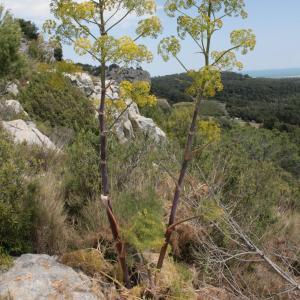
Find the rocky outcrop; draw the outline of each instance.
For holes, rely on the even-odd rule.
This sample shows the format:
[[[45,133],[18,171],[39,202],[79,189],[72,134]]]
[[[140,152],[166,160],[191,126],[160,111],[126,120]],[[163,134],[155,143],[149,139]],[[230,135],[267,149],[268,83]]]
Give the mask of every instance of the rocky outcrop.
[[[48,63],[52,63],[56,62],[55,53],[55,49],[50,43],[45,41],[41,41],[38,45],[39,50],[40,50],[43,55],[43,60]]]
[[[141,133],[146,135],[157,143],[162,142],[166,140],[166,134],[156,125],[152,119],[142,116],[139,111],[138,107],[135,103],[128,99],[126,102],[128,109],[120,116],[120,111],[115,111],[114,115],[116,119],[118,119],[114,127],[116,134],[118,138],[121,143],[126,143],[131,139],[135,137],[136,133]]]
[[[115,132],[120,142],[124,143],[133,138],[138,132],[148,136],[157,143],[162,142],[166,140],[166,135],[155,123],[152,119],[142,116],[139,111],[138,106],[129,99],[125,101],[128,107],[127,111],[123,113],[120,111],[115,110],[114,116],[117,121],[114,126]],[[69,78],[73,84],[83,91],[94,103],[99,104],[101,97],[101,83],[98,78],[93,80],[89,74],[85,73],[78,73],[74,74],[65,74],[65,76]],[[106,98],[113,100],[119,99],[119,90],[118,83],[112,79],[105,82],[107,88],[106,93]]]
[[[32,122],[26,122],[22,120],[14,120],[12,121],[3,121],[2,124],[3,128],[13,136],[14,142],[19,143],[26,143],[29,145],[36,145],[47,148],[48,149],[54,150],[58,150],[54,143],[46,136],[37,129],[35,124]]]
[[[0,103],[0,109],[3,110],[8,110],[13,113],[16,114],[21,114],[28,115],[23,108],[19,101],[15,100],[6,100],[2,103]]]
[[[92,79],[90,75],[86,73],[82,73],[70,74],[66,73],[65,76],[71,80],[72,84],[73,84],[86,94],[89,98],[95,91],[95,86]]]
[[[16,97],[16,95],[17,97],[19,93],[18,86],[17,84],[13,82],[9,82],[6,87],[5,93],[10,94]]]
[[[53,299],[94,300],[107,299],[99,289],[93,283],[91,279],[82,273],[78,273],[71,268],[57,262],[56,258],[45,255],[40,255],[26,254],[15,260],[14,265],[10,270],[0,275],[0,299],[23,300],[47,300]]]
[[[122,81],[127,80],[132,82],[137,81],[146,81],[150,82],[151,80],[150,73],[140,68],[135,69],[133,68],[121,68],[116,65],[113,65],[108,68],[107,74],[107,78],[115,81],[119,83]]]
[[[106,81],[105,85],[107,86],[106,95],[106,97],[112,100],[115,100],[119,98],[119,90],[118,86],[115,81],[111,80],[106,80]],[[98,80],[96,80],[95,83],[95,88],[93,93],[90,97],[91,99],[100,101],[101,97],[101,82]]]
[[[151,78],[150,73],[146,71],[141,68],[120,68],[117,64],[113,64],[108,67],[106,67],[106,77],[119,83],[124,80],[133,81],[146,81],[150,82]],[[99,77],[100,75],[101,68],[87,64],[82,64],[78,63],[78,65],[82,68],[84,72],[87,72],[93,76]]]
[[[24,37],[21,41],[20,49],[19,49],[22,54],[29,55],[30,43],[36,42],[35,43],[40,56],[39,59],[43,61],[43,62],[52,63],[56,62],[55,53],[55,48],[50,42],[44,41],[40,34],[37,40],[30,41],[25,38]]]

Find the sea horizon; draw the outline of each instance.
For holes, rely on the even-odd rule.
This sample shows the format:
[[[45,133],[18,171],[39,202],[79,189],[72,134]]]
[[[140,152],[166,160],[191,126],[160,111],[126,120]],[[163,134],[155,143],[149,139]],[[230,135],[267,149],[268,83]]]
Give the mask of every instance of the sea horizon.
[[[247,74],[252,77],[257,78],[300,78],[300,68],[282,68],[278,69],[272,69],[252,70],[247,70],[242,72],[242,74],[246,75]]]

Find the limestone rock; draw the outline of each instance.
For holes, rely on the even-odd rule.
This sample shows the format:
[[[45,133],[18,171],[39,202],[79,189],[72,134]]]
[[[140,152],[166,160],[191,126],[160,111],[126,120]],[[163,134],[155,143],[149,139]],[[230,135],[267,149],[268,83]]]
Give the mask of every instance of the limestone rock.
[[[27,54],[28,52],[29,47],[28,42],[26,39],[27,38],[23,38],[21,39],[20,52],[23,54]]]
[[[45,41],[41,41],[38,46],[39,49],[43,55],[43,60],[48,63],[55,63],[56,61],[54,53],[55,53],[55,49],[50,43]]]
[[[3,104],[4,108],[9,109],[14,113],[17,114],[25,113],[23,114],[28,115],[23,108],[19,101],[15,100],[5,100]]]
[[[16,83],[12,82],[8,83],[8,84],[6,88],[6,93],[11,94],[14,96],[17,96],[19,93],[18,87]]]
[[[42,37],[40,35],[36,41],[36,46],[39,52],[40,59],[45,62],[49,63],[53,63],[57,61],[56,60],[54,53],[55,53],[55,48],[50,42],[44,41]],[[19,49],[21,53],[26,55],[29,56],[30,40],[29,42],[26,38],[22,38],[21,41],[20,49]]]
[[[78,273],[71,268],[57,262],[56,258],[44,255],[25,254],[15,260],[14,265],[10,270],[0,275],[0,299],[25,300],[45,300],[56,299],[89,300],[95,300],[106,299],[102,292],[94,286],[90,278],[81,273]]]
[[[106,86],[108,86],[107,90],[106,91],[106,97],[112,100],[115,100],[119,98],[119,89],[115,81],[111,80],[106,80]],[[101,97],[101,82],[96,80],[93,92],[91,95],[86,95],[88,96],[93,100],[98,100],[98,102],[100,101]]]
[[[127,111],[119,118],[121,112],[116,110],[114,114],[115,119],[118,119],[114,127],[117,136],[120,142],[124,143],[133,138],[134,138],[136,132],[140,132],[147,135],[157,143],[162,142],[166,140],[166,135],[155,123],[152,119],[142,116],[139,111],[138,106],[129,99],[125,102],[129,106]],[[70,79],[72,83],[78,87],[97,105],[99,105],[101,97],[101,81],[93,79],[86,73],[77,73],[75,74],[64,74]],[[119,87],[118,82],[112,79],[108,79],[105,83],[107,88],[106,93],[106,98],[113,100],[119,99]],[[133,69],[126,69],[129,73],[137,70]],[[98,117],[98,113],[96,112],[95,116]],[[138,70],[144,72],[143,70]]]
[[[112,66],[108,69],[107,73],[107,77],[110,79],[114,80],[119,83],[122,81],[127,80],[132,82],[135,81],[146,81],[150,82],[151,78],[149,72],[146,71],[140,68],[135,68],[137,69],[131,68],[121,68],[117,66]]]
[[[106,74],[107,78],[115,81],[119,83],[124,80],[133,81],[146,81],[150,82],[151,78],[150,73],[146,71],[139,67],[137,68],[129,67],[131,68],[126,68],[120,67],[115,64],[113,64],[108,67],[106,67]],[[99,67],[88,65],[79,64],[83,69],[84,70],[93,76],[98,77],[100,76],[101,68],[102,67]]]
[[[82,73],[70,74],[66,73],[65,76],[69,78],[73,84],[83,91],[88,97],[92,95],[94,93],[95,89],[95,87],[92,79],[90,75],[86,73]]]
[[[124,143],[133,138],[136,132],[140,132],[147,135],[157,143],[166,141],[166,135],[155,123],[152,119],[142,116],[139,111],[137,104],[131,101],[132,100],[127,100],[126,103],[129,106],[127,111],[121,116],[115,125],[115,130],[120,142]],[[120,113],[120,112],[115,113],[116,119]]]
[[[7,131],[12,135],[15,142],[18,143],[22,143],[24,142],[30,145],[37,145],[42,147],[46,147],[47,149],[58,150],[54,143],[46,136],[39,131],[36,127],[34,123],[30,122],[26,122],[22,120],[16,120],[12,121],[7,121],[9,122],[3,121],[2,124],[3,128]]]

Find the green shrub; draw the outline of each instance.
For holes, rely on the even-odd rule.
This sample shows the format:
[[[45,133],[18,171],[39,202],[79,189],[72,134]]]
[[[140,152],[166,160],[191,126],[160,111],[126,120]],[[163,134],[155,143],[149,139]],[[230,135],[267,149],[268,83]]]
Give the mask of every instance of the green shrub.
[[[168,135],[170,138],[175,139],[179,141],[180,145],[184,146],[186,141],[186,137],[189,131],[190,124],[192,119],[193,111],[193,106],[191,105],[190,107],[186,106],[182,107],[175,107],[167,120],[165,127]]]
[[[32,78],[30,82],[20,93],[20,101],[24,107],[24,108],[34,120],[48,123],[52,127],[61,126],[71,128],[77,131],[84,129],[96,129],[95,111],[90,101],[84,96],[82,92],[73,86],[70,81],[61,74],[53,72],[47,72],[43,74],[37,74]]]
[[[109,158],[110,186],[112,201],[112,205],[118,220],[124,238],[132,248],[139,251],[153,249],[157,250],[163,240],[164,225],[163,224],[163,202],[160,198],[155,189],[161,170],[154,166],[154,162],[161,159],[165,159],[164,155],[165,151],[142,136],[138,136],[137,140],[121,145],[113,138],[109,138]],[[98,173],[98,153],[95,146],[83,145],[88,139],[82,137],[80,143],[76,143],[71,147],[74,159],[72,164],[75,169],[70,173],[70,177],[72,184],[73,194],[80,195],[79,200],[84,201],[82,206],[77,208],[81,210],[80,218],[82,229],[95,232],[98,238],[106,238],[108,225],[104,206],[101,202],[98,188],[100,179]],[[95,187],[93,195],[87,196],[89,191],[93,191],[93,186]],[[77,197],[71,196],[72,202]]]
[[[58,60],[58,62],[62,61],[63,57],[63,52],[62,47],[58,47],[54,49],[54,56],[57,62]]]
[[[227,115],[227,112],[224,104],[218,101],[212,100],[202,100],[202,105],[200,111],[200,115],[203,116],[208,116],[219,117]]]
[[[276,222],[278,215],[277,213],[279,209],[292,209],[300,206],[298,200],[299,192],[296,181],[291,174],[286,172],[287,168],[286,160],[297,162],[297,150],[285,140],[270,131],[262,129],[246,128],[237,127],[224,132],[221,140],[219,143],[207,148],[195,161],[195,165],[201,166],[204,176],[210,180],[214,180],[209,184],[216,190],[221,192],[222,201],[229,207],[232,207],[231,211],[235,219],[246,229],[258,236],[262,235],[268,226]]]
[[[28,53],[29,57],[35,60],[42,61],[44,60],[44,52],[39,46],[40,43],[38,39],[34,39],[30,41],[29,40],[28,47]]]
[[[25,180],[26,168],[26,163],[21,152],[19,152],[17,147],[15,147],[5,133],[0,129],[0,204],[0,250],[5,251],[11,254],[17,254],[31,250],[32,217],[33,215],[33,209],[32,194],[34,191],[34,187],[27,184]]]
[[[164,226],[162,222],[162,216],[158,210],[150,211],[146,209],[137,212],[133,219],[129,221],[127,226],[124,226],[123,233],[128,243],[133,246],[139,251],[142,252],[146,250],[154,250],[159,251],[160,248],[164,241],[164,237],[163,233],[164,231]],[[162,210],[162,207],[159,208]]]
[[[0,78],[2,77],[21,76],[25,62],[24,57],[20,54],[19,50],[21,43],[21,30],[19,24],[13,17],[9,12],[5,12],[4,8],[0,3]]]
[[[0,248],[0,272],[2,271],[6,271],[8,269],[13,265],[13,261],[11,257],[4,251],[2,250],[4,249]]]
[[[18,21],[25,38],[29,40],[36,40],[38,37],[39,36],[38,29],[34,23],[30,21],[27,21],[23,19],[17,19],[17,21]]]
[[[99,195],[100,187],[99,162],[99,156],[94,143],[95,136],[91,133],[80,132],[74,142],[69,148],[67,154],[68,154],[66,162],[65,192],[66,203],[70,213],[73,215],[78,215],[83,207],[87,204],[89,200],[94,200]]]

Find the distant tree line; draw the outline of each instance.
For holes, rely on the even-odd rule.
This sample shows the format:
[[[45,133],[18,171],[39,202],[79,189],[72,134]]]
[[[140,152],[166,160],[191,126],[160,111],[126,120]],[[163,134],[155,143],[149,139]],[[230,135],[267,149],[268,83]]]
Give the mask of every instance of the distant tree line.
[[[224,87],[223,91],[216,94],[215,99],[226,104],[226,108],[232,117],[239,117],[247,121],[255,120],[256,122],[263,123],[266,128],[277,128],[281,130],[288,130],[292,127],[300,125],[300,79],[295,78],[283,79],[255,78],[245,75],[229,72],[224,72],[222,76]],[[152,92],[158,96],[167,98],[170,102],[174,103],[190,101],[190,99],[185,92],[186,88],[190,85],[191,80],[185,73],[152,78]]]

